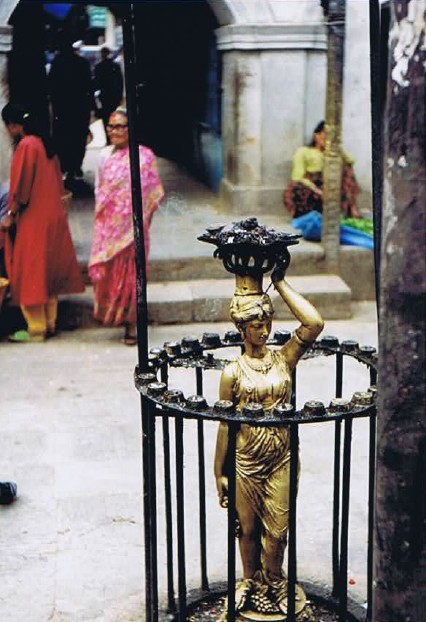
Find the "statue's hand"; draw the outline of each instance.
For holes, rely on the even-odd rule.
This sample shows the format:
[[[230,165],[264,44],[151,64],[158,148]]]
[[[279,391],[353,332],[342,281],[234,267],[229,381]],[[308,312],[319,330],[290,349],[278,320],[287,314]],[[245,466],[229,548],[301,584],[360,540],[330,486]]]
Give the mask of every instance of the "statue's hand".
[[[222,476],[217,478],[216,482],[219,500],[219,503],[222,508],[228,508],[228,477]]]
[[[277,257],[276,261],[276,265],[271,275],[271,279],[274,284],[278,282],[283,280],[287,269],[290,263],[290,255],[287,246],[282,253],[282,254]]]

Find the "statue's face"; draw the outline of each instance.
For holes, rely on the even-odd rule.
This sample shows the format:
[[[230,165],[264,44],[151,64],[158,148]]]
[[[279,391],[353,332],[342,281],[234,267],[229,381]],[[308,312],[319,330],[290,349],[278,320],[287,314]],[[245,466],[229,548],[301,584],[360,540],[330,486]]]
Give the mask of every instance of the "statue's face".
[[[269,318],[264,320],[252,320],[245,323],[244,330],[244,336],[247,341],[256,346],[260,346],[266,343],[271,331],[272,320],[273,319]]]

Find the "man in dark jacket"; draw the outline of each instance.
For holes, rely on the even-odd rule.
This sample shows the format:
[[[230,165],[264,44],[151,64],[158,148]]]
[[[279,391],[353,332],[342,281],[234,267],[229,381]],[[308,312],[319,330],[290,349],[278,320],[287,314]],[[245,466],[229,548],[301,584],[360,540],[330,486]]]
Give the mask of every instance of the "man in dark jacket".
[[[53,137],[60,161],[62,170],[68,180],[82,178],[83,174],[81,168],[85,153],[87,140],[89,131],[90,115],[94,107],[94,101],[90,66],[89,62],[78,54],[78,43],[73,46],[69,44],[53,59],[49,75],[49,86],[53,115]]]
[[[105,46],[101,49],[102,60],[95,66],[94,75],[95,91],[99,91],[99,98],[101,105],[100,115],[104,125],[106,135],[108,140],[108,135],[106,131],[108,120],[112,112],[118,107],[121,102],[123,93],[123,79],[121,69],[118,63],[111,58],[111,53],[109,48]]]

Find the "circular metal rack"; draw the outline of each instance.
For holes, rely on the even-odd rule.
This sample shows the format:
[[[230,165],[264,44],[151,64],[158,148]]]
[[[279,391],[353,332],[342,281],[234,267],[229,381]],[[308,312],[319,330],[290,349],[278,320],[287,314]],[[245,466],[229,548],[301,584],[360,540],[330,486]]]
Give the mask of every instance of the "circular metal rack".
[[[322,422],[334,425],[334,454],[332,537],[332,569],[333,583],[331,593],[321,596],[340,622],[370,619],[372,588],[372,513],[374,488],[377,358],[376,348],[361,345],[351,340],[342,341],[330,336],[323,337],[304,354],[304,359],[326,356],[335,358],[334,397],[327,406],[322,401],[309,401],[300,409],[295,408],[296,401],[297,371],[293,372],[293,389],[291,403],[281,405],[270,412],[265,412],[260,404],[250,403],[240,413],[229,401],[219,401],[209,405],[203,394],[204,373],[210,370],[222,370],[230,359],[215,357],[215,350],[232,347],[244,348],[239,332],[231,329],[222,337],[216,333],[204,333],[202,338],[185,337],[179,342],[166,342],[163,346],[150,349],[147,372],[135,369],[135,384],[141,396],[142,406],[146,588],[146,618],[148,622],[165,619],[182,621],[190,618],[196,601],[217,597],[215,586],[210,585],[207,570],[207,539],[204,435],[204,421],[226,422],[228,426],[230,463],[229,476],[227,580],[221,587],[228,597],[227,620],[239,619],[235,612],[236,549],[235,540],[235,452],[237,431],[241,423],[257,426],[288,426],[290,434],[290,471],[288,557],[288,622],[299,620],[295,615],[297,467],[300,425]],[[358,418],[369,418],[368,514],[367,609],[357,606],[348,597],[348,563],[349,501],[351,473],[352,422]],[[198,442],[200,557],[200,586],[198,591],[188,591],[186,580],[184,460],[183,424],[185,420],[196,420]],[[162,421],[164,472],[167,586],[158,585],[157,479],[156,468],[156,419]],[[370,385],[354,393],[350,401],[342,398],[345,357],[368,366]],[[192,368],[195,374],[194,393],[185,397],[181,390],[169,389],[169,375],[173,368]],[[175,543],[172,511],[172,471],[170,447],[170,420],[175,424],[175,474],[177,538]],[[290,332],[278,329],[267,343],[271,346],[282,346],[291,336]],[[174,587],[175,578],[174,549],[177,549],[177,596]],[[308,595],[312,600],[315,596],[308,586]],[[166,599],[159,604],[159,594]]]

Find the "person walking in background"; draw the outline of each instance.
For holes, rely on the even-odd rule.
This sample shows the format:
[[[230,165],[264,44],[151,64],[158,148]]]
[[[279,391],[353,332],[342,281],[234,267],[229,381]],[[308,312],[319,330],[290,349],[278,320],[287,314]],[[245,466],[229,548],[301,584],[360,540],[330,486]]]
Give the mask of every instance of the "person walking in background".
[[[105,325],[125,327],[124,341],[125,345],[136,345],[136,286],[135,253],[133,230],[127,110],[119,107],[110,117],[107,127],[111,145],[101,151],[95,186],[95,217],[93,241],[89,263],[89,276],[94,285],[95,304],[93,316]],[[145,256],[148,266],[149,246],[149,228],[153,215],[165,195],[158,173],[156,159],[151,150],[143,146],[139,146],[140,170],[143,205]]]
[[[52,62],[48,78],[53,117],[53,138],[60,161],[66,184],[71,190],[73,180],[83,179],[82,165],[85,153],[89,129],[91,111],[95,109],[90,66],[89,62],[78,54],[79,44],[74,48],[68,41],[60,53],[56,55]]]
[[[29,330],[21,330],[8,337],[10,341],[21,343],[41,342],[55,333],[58,295],[82,292],[84,287],[68,225],[67,216],[62,201],[64,190],[58,159],[55,154],[50,140],[40,132],[30,113],[21,106],[10,103],[2,109],[2,118],[15,145],[11,166],[8,210],[0,225],[7,233],[5,243],[5,257],[6,269],[10,283],[11,304],[20,305]]]
[[[323,212],[323,176],[325,141],[325,124],[322,120],[315,128],[310,146],[300,147],[293,156],[291,181],[285,190],[283,196],[284,204],[294,219],[312,211]],[[342,152],[343,162],[341,197],[341,205],[342,215],[349,218],[358,218],[357,199],[359,188],[353,170],[354,158],[347,153]]]
[[[103,122],[108,144],[109,144],[109,138],[107,130],[107,126],[110,115],[120,104],[122,100],[123,88],[123,78],[120,65],[111,58],[111,53],[109,48],[105,46],[101,50],[102,60],[94,67],[94,92],[99,91],[99,100],[101,104],[100,116]]]

